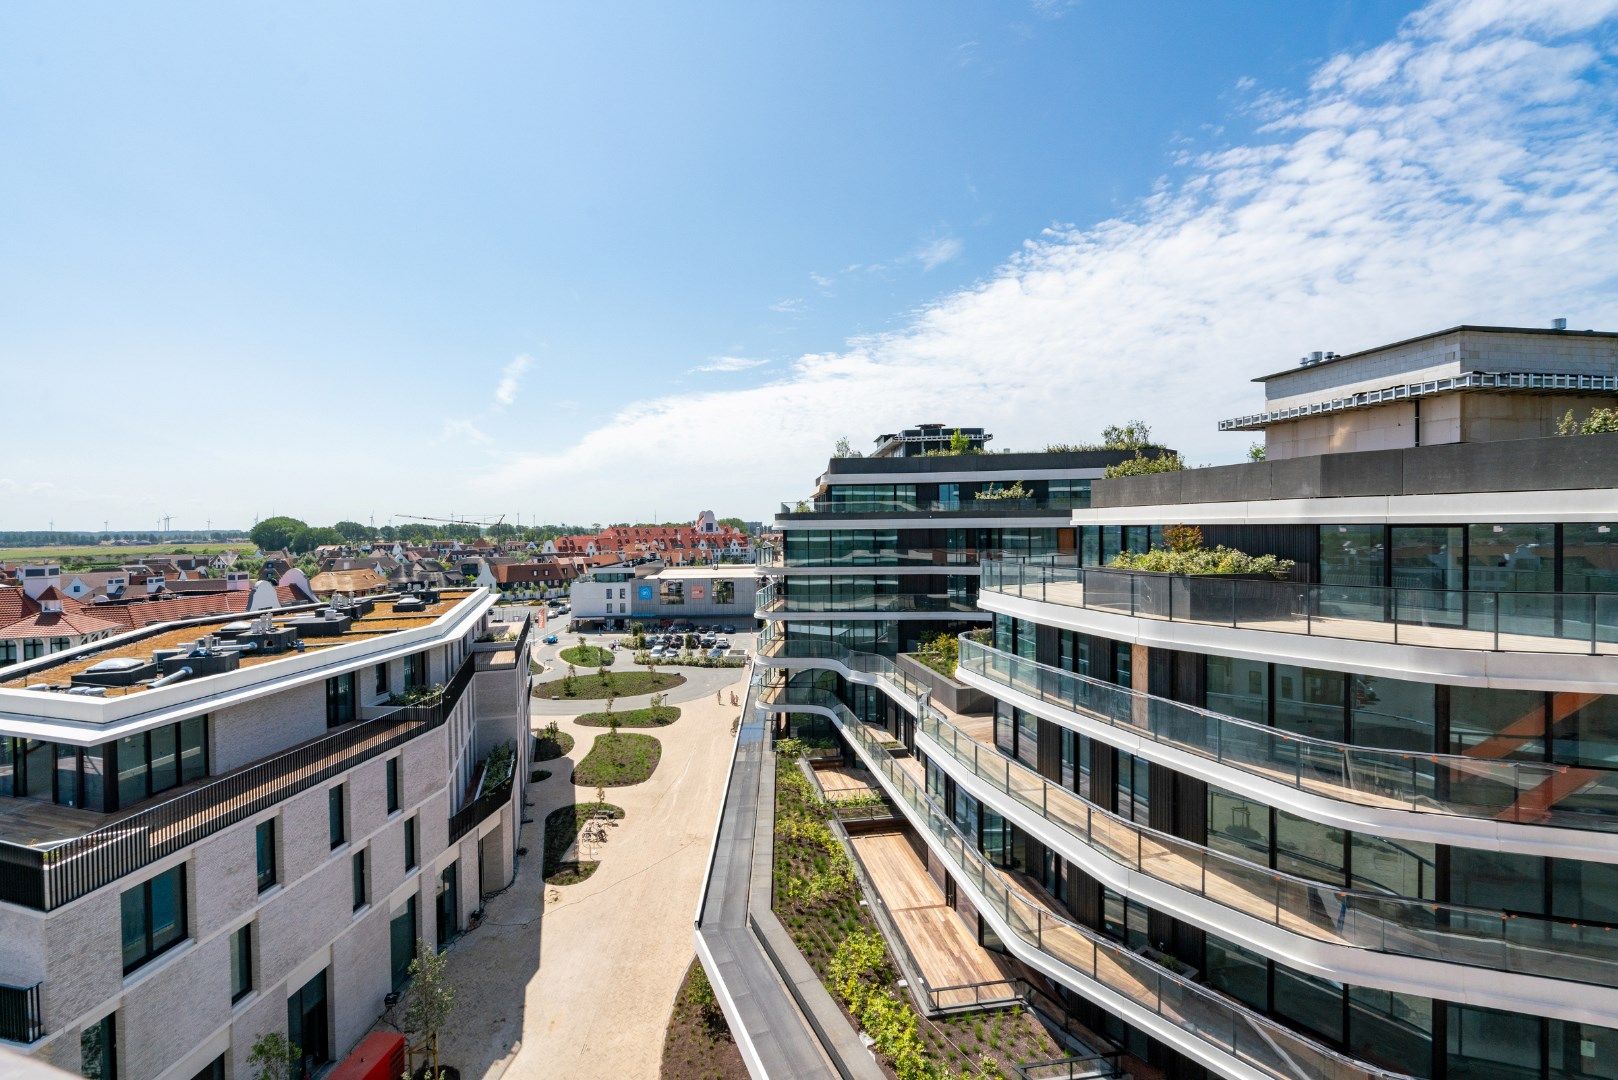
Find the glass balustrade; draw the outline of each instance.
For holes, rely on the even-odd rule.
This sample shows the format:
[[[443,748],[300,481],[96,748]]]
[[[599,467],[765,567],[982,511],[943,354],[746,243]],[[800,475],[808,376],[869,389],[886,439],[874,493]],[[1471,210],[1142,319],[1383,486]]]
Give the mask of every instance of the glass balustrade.
[[[1618,593],[1445,590],[1314,584],[1230,576],[1191,576],[1134,572],[1074,565],[1070,555],[1011,561],[983,561],[981,588],[1043,602],[1157,620],[1197,623],[1263,631],[1431,647],[1595,655],[1618,653]]]
[[[1231,766],[1302,791],[1368,806],[1560,827],[1618,832],[1618,773],[1579,766],[1505,760],[1460,754],[1433,754],[1354,746],[1300,735],[1155,696],[1018,657],[963,635],[960,639],[960,669],[1115,728]]]
[[[1338,945],[1497,970],[1606,985],[1618,985],[1618,932],[1599,926],[1526,916],[1507,916],[1495,911],[1340,888],[1263,867],[1138,824],[1107,811],[965,733],[931,707],[916,729],[968,772],[1121,866],[1289,931]],[[852,652],[829,642],[785,641],[771,642],[770,655],[832,659],[851,670],[867,670],[913,700],[924,688],[898,671],[886,658]],[[810,695],[827,708],[847,708],[830,692],[791,687],[787,695]],[[963,667],[966,647],[979,644],[963,638]]]
[[[959,834],[920,784],[900,767],[875,735],[830,692],[775,686],[766,697],[766,706],[779,710],[808,705],[829,711],[872,768],[885,778],[887,790],[912,811],[911,819],[933,837],[957,879],[969,883],[981,899],[980,910],[1002,924],[1000,932],[1160,1017],[1265,1074],[1290,1080],[1305,1076],[1349,1080],[1395,1080],[1406,1075],[1383,1070],[1338,1053],[1218,993],[1178,975],[1090,929],[1057,914],[1019,891]]]

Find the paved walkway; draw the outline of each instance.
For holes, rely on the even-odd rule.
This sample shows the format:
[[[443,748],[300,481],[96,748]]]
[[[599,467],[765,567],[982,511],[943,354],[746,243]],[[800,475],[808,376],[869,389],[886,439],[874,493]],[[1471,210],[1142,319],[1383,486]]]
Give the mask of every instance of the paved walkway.
[[[457,1005],[441,1048],[442,1059],[468,1077],[584,1076],[657,1077],[663,1039],[675,994],[693,954],[692,922],[733,745],[732,725],[740,709],[729,704],[731,687],[744,699],[743,670],[731,670],[721,706],[711,690],[703,697],[681,703],[682,717],[668,728],[646,729],[664,744],[655,775],[644,784],[607,790],[607,800],[626,809],[626,820],[609,831],[597,871],[581,885],[545,887],[540,877],[545,814],[572,801],[594,801],[594,789],[574,789],[568,781],[571,768],[606,729],[576,726],[569,718],[558,723],[577,740],[571,758],[540,764],[554,775],[526,789],[530,805],[521,843],[529,850],[514,886],[488,902],[485,923],[450,949],[450,977],[457,989]],[[601,702],[571,703],[580,712],[600,708]],[[536,728],[551,719],[535,715]]]

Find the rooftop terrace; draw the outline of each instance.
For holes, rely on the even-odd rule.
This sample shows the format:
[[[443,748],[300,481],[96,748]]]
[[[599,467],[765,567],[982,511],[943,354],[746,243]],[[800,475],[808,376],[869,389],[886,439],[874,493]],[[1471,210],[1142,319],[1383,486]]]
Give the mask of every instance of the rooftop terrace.
[[[126,634],[18,666],[23,670],[0,682],[0,690],[66,688],[76,685],[73,679],[110,660],[148,661],[161,650],[193,650],[205,638],[220,637],[218,648],[230,651],[232,633],[266,616],[276,631],[292,630],[296,643],[278,651],[239,650],[231,670],[267,665],[301,655],[369,641],[433,623],[479,590],[441,590],[436,599],[410,611],[394,611],[398,595],[367,597],[355,602],[374,601],[369,611],[358,605],[349,611],[352,621],[313,619],[327,608],[315,604],[253,613],[225,615],[187,622],[183,625],[165,624]],[[147,691],[155,684],[151,677],[125,685],[96,686],[96,697],[123,697]],[[186,680],[193,683],[210,675],[200,673]]]

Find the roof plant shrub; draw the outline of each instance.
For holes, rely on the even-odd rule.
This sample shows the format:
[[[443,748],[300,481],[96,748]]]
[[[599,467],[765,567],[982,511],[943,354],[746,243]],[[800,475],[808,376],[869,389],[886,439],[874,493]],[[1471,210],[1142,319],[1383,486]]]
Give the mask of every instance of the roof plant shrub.
[[[1155,457],[1147,457],[1137,449],[1134,456],[1121,462],[1106,466],[1102,474],[1106,479],[1182,471],[1187,467],[1178,452],[1164,451]]]
[[[1618,408],[1598,408],[1582,421],[1576,420],[1572,411],[1569,411],[1559,420],[1557,434],[1561,436],[1594,434],[1618,432]]]
[[[1179,575],[1235,575],[1285,577],[1294,565],[1293,561],[1268,554],[1255,556],[1220,545],[1211,549],[1199,546],[1179,549],[1172,547],[1154,549],[1145,553],[1121,552],[1108,564],[1110,568]],[[1199,543],[1201,530],[1197,530]]]

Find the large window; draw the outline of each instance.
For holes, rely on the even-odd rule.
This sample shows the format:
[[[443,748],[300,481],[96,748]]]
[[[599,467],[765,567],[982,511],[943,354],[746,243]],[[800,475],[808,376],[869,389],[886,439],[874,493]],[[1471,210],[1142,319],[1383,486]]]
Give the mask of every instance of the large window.
[[[713,581],[713,602],[717,605],[730,605],[735,603],[735,582],[731,579],[720,578]]]
[[[404,907],[392,917],[390,928],[390,951],[392,982],[394,989],[399,989],[408,978],[410,964],[414,955],[417,936],[417,898],[413,895],[407,899]]]
[[[116,1029],[116,1014],[112,1013],[85,1028],[80,1035],[81,1075],[88,1080],[117,1080]]]
[[[258,824],[256,828],[256,867],[258,892],[263,893],[277,882],[276,837],[276,823],[274,817]]]
[[[206,717],[198,716],[170,725],[120,739],[111,746],[117,779],[116,790],[117,806],[108,808],[126,808],[146,798],[179,785],[207,775]],[[87,753],[80,756],[79,767],[85,777],[94,776],[94,786],[100,786],[100,775]]]
[[[351,861],[352,896],[352,911],[358,911],[369,902],[368,877],[365,851],[354,852]]]
[[[1385,565],[1384,527],[1379,525],[1324,525],[1319,527],[1319,581],[1323,584],[1350,587],[1342,598],[1353,599],[1353,587],[1380,587],[1386,584]]]
[[[399,811],[401,807],[400,772],[399,758],[395,756],[386,760],[385,766],[386,808],[389,815]]]
[[[351,672],[326,680],[326,719],[328,728],[352,722],[356,717],[355,675]]]
[[[125,891],[120,897],[121,911],[123,967],[127,975],[186,938],[185,868],[181,864]]]
[[[660,603],[664,606],[678,606],[685,604],[684,581],[664,579],[660,584]]]
[[[1562,550],[1563,566],[1563,590],[1569,592],[1618,592],[1618,523],[1571,523],[1563,526]]]
[[[328,790],[328,822],[329,844],[332,850],[342,845],[347,839],[345,785],[339,784]]]
[[[252,926],[248,923],[230,935],[231,1000],[233,1004],[245,997],[253,988],[252,935]]]
[[[404,845],[405,867],[407,872],[416,868],[418,864],[418,823],[416,818],[412,817],[404,822]]]

